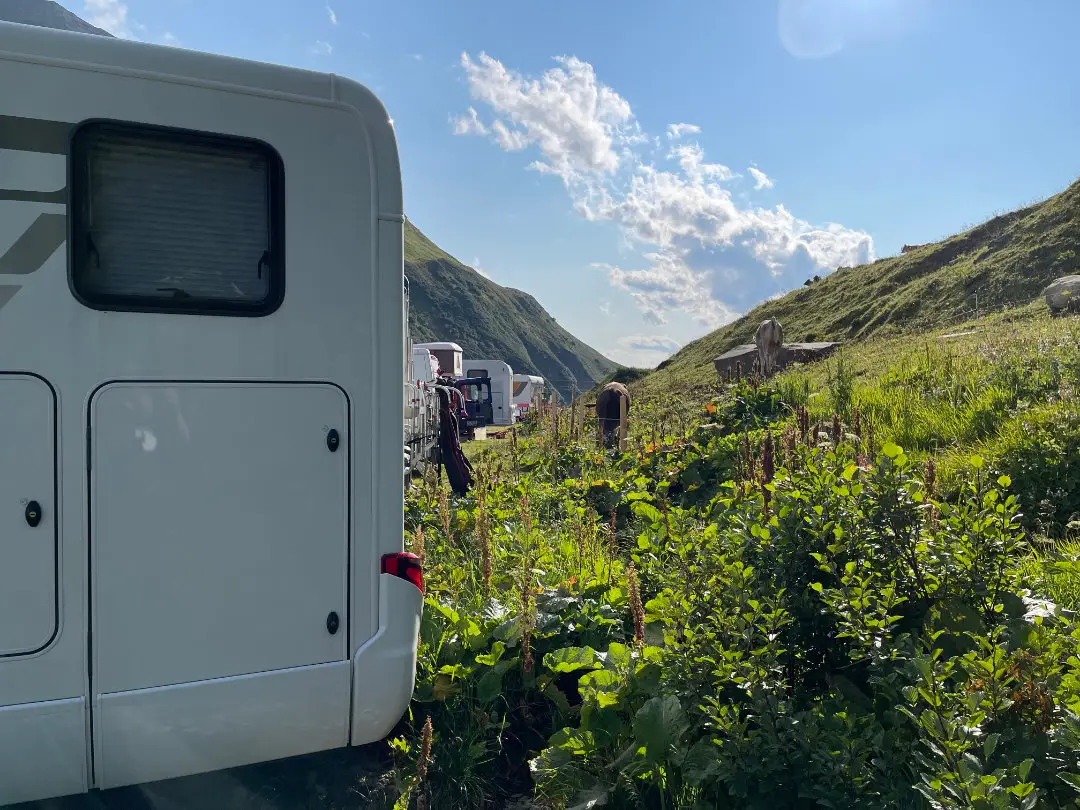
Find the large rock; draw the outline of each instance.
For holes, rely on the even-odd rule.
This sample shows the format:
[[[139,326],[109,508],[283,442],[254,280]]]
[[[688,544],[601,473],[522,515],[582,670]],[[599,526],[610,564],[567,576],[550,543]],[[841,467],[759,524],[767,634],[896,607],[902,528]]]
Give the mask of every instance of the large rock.
[[[804,343],[784,343],[779,351],[775,363],[775,370],[778,371],[793,363],[808,363],[824,359],[834,352],[839,345],[835,342],[808,342]],[[757,347],[753,344],[742,344],[715,358],[713,362],[718,375],[722,380],[734,374],[737,366],[741,367],[741,373],[745,375],[754,372],[757,359]]]
[[[1060,314],[1067,310],[1080,309],[1080,275],[1070,275],[1057,278],[1042,291],[1046,302],[1052,314]]]

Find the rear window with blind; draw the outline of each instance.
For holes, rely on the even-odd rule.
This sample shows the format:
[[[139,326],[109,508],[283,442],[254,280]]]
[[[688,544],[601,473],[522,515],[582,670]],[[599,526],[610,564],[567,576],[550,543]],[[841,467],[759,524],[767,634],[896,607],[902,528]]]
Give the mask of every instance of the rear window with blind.
[[[278,153],[265,144],[244,139],[112,122],[94,122],[81,125],[74,135],[71,156],[71,282],[74,293],[84,303],[98,309],[179,312],[199,314],[265,315],[279,308],[284,292],[283,171]]]

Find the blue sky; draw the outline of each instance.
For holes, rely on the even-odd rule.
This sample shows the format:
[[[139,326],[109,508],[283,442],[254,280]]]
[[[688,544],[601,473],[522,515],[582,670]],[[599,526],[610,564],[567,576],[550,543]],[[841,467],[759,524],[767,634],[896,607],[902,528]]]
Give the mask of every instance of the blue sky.
[[[800,285],[810,275],[898,252],[902,244],[927,242],[1063,189],[1080,174],[1080,98],[1074,37],[1080,29],[1080,2],[1073,0],[752,0],[511,3],[473,0],[67,0],[69,9],[121,36],[338,73],[363,81],[381,97],[394,119],[401,154],[407,215],[440,246],[499,283],[528,291],[567,329],[619,362],[648,365],[769,297]]]

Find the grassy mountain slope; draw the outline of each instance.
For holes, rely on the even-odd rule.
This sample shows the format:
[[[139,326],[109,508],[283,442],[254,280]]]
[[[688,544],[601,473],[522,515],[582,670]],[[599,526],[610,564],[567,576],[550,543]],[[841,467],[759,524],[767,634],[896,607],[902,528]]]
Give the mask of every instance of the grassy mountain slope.
[[[736,321],[685,346],[650,376],[652,385],[676,378],[712,376],[711,359],[736,345],[752,342],[758,324],[771,315],[782,323],[786,340],[852,340],[932,329],[953,324],[982,313],[1028,304],[1056,277],[1080,270],[1080,181],[1041,203],[996,217],[964,233],[865,265],[839,269],[821,280],[764,303]]]
[[[410,283],[410,309],[411,331],[414,342],[449,340],[459,343],[467,355],[487,359],[501,359],[510,364],[516,373],[540,374],[566,396],[573,381],[580,390],[589,388],[618,366],[567,332],[527,293],[498,285],[441,250],[413,225],[407,222],[405,238],[406,274]]]

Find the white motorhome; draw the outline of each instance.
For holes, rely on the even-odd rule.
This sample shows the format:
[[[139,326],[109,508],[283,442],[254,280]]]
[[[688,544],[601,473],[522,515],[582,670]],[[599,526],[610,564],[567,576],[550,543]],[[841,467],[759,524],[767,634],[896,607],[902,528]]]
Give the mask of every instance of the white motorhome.
[[[410,478],[413,470],[421,471],[424,465],[436,462],[440,428],[439,405],[436,381],[437,362],[427,349],[412,347],[406,369],[406,420],[405,424],[406,442],[410,462],[407,474]]]
[[[0,731],[0,805],[138,783],[379,740],[401,719],[413,690],[424,582],[414,556],[404,554],[401,470],[403,237],[402,187],[394,131],[382,103],[360,84],[335,76],[123,40],[0,23],[0,171]]]
[[[524,374],[513,374],[513,405],[520,415],[528,411],[534,404],[534,400],[542,394],[545,382],[543,377]]]
[[[457,378],[462,376],[463,348],[454,342],[430,342],[413,344],[415,348],[423,348],[429,350],[439,363],[441,375]]]
[[[432,383],[436,379],[439,366],[437,358],[433,355],[429,349],[414,346],[412,352],[412,376],[415,381]]]
[[[491,389],[493,426],[508,426],[515,423],[517,416],[517,411],[513,404],[512,393],[514,373],[510,365],[502,361],[465,359],[463,363],[465,378],[488,377],[491,381]]]

